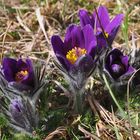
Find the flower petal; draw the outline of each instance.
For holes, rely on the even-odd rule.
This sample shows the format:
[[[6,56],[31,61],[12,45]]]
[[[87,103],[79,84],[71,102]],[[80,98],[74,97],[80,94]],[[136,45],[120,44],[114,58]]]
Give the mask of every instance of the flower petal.
[[[79,14],[78,14],[80,19],[80,23],[82,27],[83,27],[88,24],[90,24],[93,28],[94,26],[94,19],[91,19],[87,11],[85,10],[79,10]]]
[[[77,47],[84,48],[84,37],[80,26],[74,25],[70,25],[67,29],[67,31],[65,37],[64,43],[66,48],[67,48],[67,51],[73,49],[71,48]]]
[[[101,27],[102,26],[104,29],[104,31],[106,27],[110,22],[108,11],[106,7],[102,6],[100,6],[97,12],[98,12],[98,16],[100,20],[101,21],[99,22],[95,11],[93,14],[94,19],[95,17],[96,28],[98,32],[98,28],[102,28]],[[100,26],[100,22],[101,24],[101,26]]]
[[[95,35],[94,34],[93,29],[89,23],[88,25],[84,26],[82,31],[83,31],[84,38],[85,42],[85,47],[87,51],[88,54],[90,54],[93,48],[94,49],[95,49],[97,44]]]
[[[5,77],[8,82],[14,81],[15,77],[15,73],[17,72],[16,66],[17,62],[15,59],[9,58],[4,58],[2,62],[3,70]]]
[[[65,39],[64,38],[64,43],[66,47],[65,49],[67,49],[67,51],[72,49],[73,48],[72,43],[72,39],[71,35],[72,37],[71,33],[72,31],[75,27],[75,25],[73,24],[69,26],[66,30]]]
[[[26,70],[28,69],[28,66],[26,62],[25,62],[21,59],[20,58],[17,62],[16,69],[17,67],[17,71]]]
[[[51,41],[53,48],[54,51],[57,58],[62,66],[67,70],[69,69],[69,63],[66,58],[66,54],[69,48],[66,48],[69,46],[64,46],[64,44],[60,38],[59,36],[52,36]],[[69,33],[71,32],[67,33],[67,38],[65,39],[69,42],[66,42],[66,45],[72,45],[70,43],[71,39],[69,39],[70,35],[69,37],[70,34]]]
[[[26,61],[27,67],[28,65],[28,70],[31,72],[33,72],[33,64],[31,60],[32,59],[28,59],[27,57]]]
[[[64,49],[64,44],[58,35],[54,35],[53,37],[52,35],[51,42],[52,46],[55,54],[66,55],[66,52],[64,51],[65,47]]]
[[[124,67],[128,67],[128,65],[129,60],[128,56],[122,56],[121,58],[121,62],[126,66]]]
[[[61,65],[62,65],[68,72],[71,66],[70,62],[66,59],[67,58],[62,55],[58,54],[56,54],[57,57]]]
[[[120,78],[125,77],[131,76],[135,71],[136,69],[131,66],[129,66],[127,70],[124,74],[120,76]]]
[[[106,29],[105,29],[108,34],[110,34],[113,30],[114,32],[114,29],[118,28],[120,25],[124,17],[124,15],[123,14],[119,14],[113,19],[112,20],[110,23],[110,24],[107,25]],[[116,31],[118,31],[117,29]],[[116,34],[116,33],[115,32],[115,34]]]
[[[99,50],[108,46],[106,39],[105,40],[104,36],[102,32],[100,33],[96,36],[97,40],[97,42]]]
[[[129,66],[127,72],[124,74],[127,75],[132,74],[135,70],[136,69],[131,66]]]
[[[110,47],[112,45],[113,41],[115,38],[120,26],[118,26],[118,27],[113,29],[109,35],[108,38],[107,37]]]
[[[35,81],[34,83],[35,80],[35,78],[34,71],[32,61],[30,59],[26,59],[26,63],[28,67],[28,75],[24,77],[24,78],[21,82],[26,85],[32,87],[36,86],[35,85]]]

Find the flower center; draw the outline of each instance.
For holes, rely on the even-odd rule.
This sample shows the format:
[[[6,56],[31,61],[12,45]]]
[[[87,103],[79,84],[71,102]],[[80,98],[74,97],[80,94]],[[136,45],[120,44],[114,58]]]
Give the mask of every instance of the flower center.
[[[105,35],[107,39],[109,35],[106,31],[105,34]]]
[[[24,77],[28,75],[28,71],[27,70],[23,70],[21,71],[16,73],[15,80],[18,82],[22,81],[24,78]]]
[[[122,67],[118,64],[113,64],[112,67],[112,71],[115,73],[120,73],[120,72],[122,69]]]
[[[71,50],[67,52],[66,57],[72,65],[73,64],[74,64],[80,56],[81,56],[87,53],[88,52],[84,49],[77,47],[76,47]]]

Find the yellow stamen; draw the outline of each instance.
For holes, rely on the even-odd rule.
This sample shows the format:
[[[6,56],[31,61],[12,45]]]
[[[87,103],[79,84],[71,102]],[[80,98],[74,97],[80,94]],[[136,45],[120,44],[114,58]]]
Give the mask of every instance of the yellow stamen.
[[[106,31],[105,34],[105,35],[107,39],[109,35]]]
[[[73,50],[68,51],[66,57],[72,65],[73,64],[74,64],[80,56],[81,56],[87,53],[87,51],[86,50],[81,48],[76,47],[72,49]]]
[[[17,71],[15,78],[16,81],[19,82],[23,80],[25,76],[29,75],[28,74],[28,71],[26,70],[18,72]]]

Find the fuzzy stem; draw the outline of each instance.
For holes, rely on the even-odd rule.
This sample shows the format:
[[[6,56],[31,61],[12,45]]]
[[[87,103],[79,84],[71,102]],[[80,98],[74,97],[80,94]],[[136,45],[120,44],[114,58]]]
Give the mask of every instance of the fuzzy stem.
[[[74,106],[74,110],[75,108],[76,113],[81,114],[83,111],[83,94],[79,92],[75,93]]]

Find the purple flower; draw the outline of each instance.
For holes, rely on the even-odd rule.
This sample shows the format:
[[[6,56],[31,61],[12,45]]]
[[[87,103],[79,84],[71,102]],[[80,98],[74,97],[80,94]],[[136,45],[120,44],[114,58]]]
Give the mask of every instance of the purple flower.
[[[54,52],[59,61],[65,69],[69,71],[73,66],[77,65],[79,58],[81,58],[83,55],[88,57],[88,59],[94,59],[96,48],[96,39],[94,35],[92,27],[89,25],[84,26],[82,30],[80,26],[72,25],[67,28],[67,29],[64,41],[61,40],[59,36],[56,35],[52,36],[51,41]]]
[[[24,114],[25,110],[24,112],[24,107],[21,99],[19,98],[15,98],[17,99],[12,99],[10,105],[9,106],[9,110],[11,117],[11,121],[12,119],[14,123],[15,122],[17,124],[22,126],[23,128],[27,126],[26,125]]]
[[[17,97],[19,98],[15,98],[10,101],[9,110],[8,109],[5,113],[8,117],[9,115],[9,122],[11,126],[17,130],[22,131],[22,132],[25,131],[27,133],[32,133],[33,129],[36,127],[37,127],[39,119],[38,118],[38,113],[36,112],[36,108],[35,104],[33,104],[32,100],[28,99],[29,98],[25,98],[21,97],[23,98]]]
[[[109,43],[110,46],[111,45],[117,33],[124,16],[122,15],[124,14],[119,14],[115,16],[116,17],[110,20],[108,12],[106,8],[107,7],[101,6],[100,6],[98,10],[98,16],[100,20],[100,23],[97,17],[96,12],[92,12],[94,13],[90,16],[86,10],[81,10],[79,11],[80,23],[82,27],[83,27],[88,24],[90,24],[94,29],[97,39],[97,45],[102,48],[102,47],[106,47],[108,45],[107,43]],[[102,28],[104,29],[106,38],[107,38],[108,42],[107,42],[106,41],[106,40],[103,34]]]
[[[83,110],[83,96],[85,89],[85,84],[87,80],[87,79],[92,73],[94,71],[97,59],[95,56],[96,54],[96,48],[97,44],[96,42],[96,38],[94,35],[93,29],[90,24],[89,24],[81,28],[80,26],[74,25],[70,25],[67,29],[64,41],[61,40],[59,36],[56,35],[52,36],[51,41],[54,52],[61,65],[61,66],[56,63],[59,69],[63,71],[65,77],[68,82],[70,89],[70,90],[73,94],[72,93],[73,99],[73,108],[74,106],[76,112],[81,113]]]
[[[20,117],[21,117],[22,113],[23,107],[22,103],[20,99],[13,99],[11,102],[10,106],[9,107],[10,112],[13,118],[16,119]]]
[[[34,86],[34,74],[33,67],[32,63],[30,59],[26,59],[26,61],[24,61],[21,59],[16,60],[11,58],[4,58],[2,62],[2,68],[5,79],[9,82],[8,83],[12,84],[16,84],[18,86],[23,88],[24,89],[29,88],[33,88]]]
[[[124,76],[127,76],[133,73],[136,70],[131,66],[129,64],[129,60],[128,56],[123,55],[123,54],[120,50],[116,49],[113,49],[107,56],[105,62],[105,69],[114,80],[118,80],[120,78]]]

